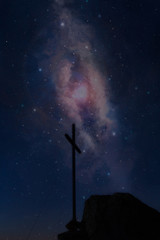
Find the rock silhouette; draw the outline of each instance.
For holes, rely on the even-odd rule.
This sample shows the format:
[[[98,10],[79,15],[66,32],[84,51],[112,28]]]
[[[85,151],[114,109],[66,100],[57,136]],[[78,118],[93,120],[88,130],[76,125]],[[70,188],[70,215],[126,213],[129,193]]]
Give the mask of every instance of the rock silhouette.
[[[130,194],[126,193],[117,193],[112,195],[99,195],[91,196],[85,203],[83,217],[78,229],[73,231],[69,231],[65,233],[60,234],[58,237],[59,240],[82,240],[80,239],[87,240],[138,240],[149,239],[160,240],[160,213],[154,209],[148,206]]]

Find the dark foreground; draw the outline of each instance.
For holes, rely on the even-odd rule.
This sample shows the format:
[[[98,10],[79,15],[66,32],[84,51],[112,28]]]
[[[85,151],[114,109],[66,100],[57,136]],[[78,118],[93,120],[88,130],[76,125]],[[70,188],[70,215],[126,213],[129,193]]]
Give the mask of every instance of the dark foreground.
[[[77,223],[76,228],[71,221],[67,227],[70,230],[64,233],[58,235],[58,240],[123,240],[149,240],[147,239],[160,240],[160,213],[154,209],[146,205],[131,195],[124,193],[115,193],[117,194],[102,196],[96,195],[91,197],[85,202],[85,206],[83,216],[81,223]]]

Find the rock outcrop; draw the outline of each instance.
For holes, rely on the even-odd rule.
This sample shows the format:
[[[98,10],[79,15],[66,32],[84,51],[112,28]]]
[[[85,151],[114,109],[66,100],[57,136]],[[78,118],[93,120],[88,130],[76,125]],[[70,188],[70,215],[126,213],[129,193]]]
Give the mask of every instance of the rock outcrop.
[[[85,202],[85,206],[82,220],[77,231],[69,231],[63,234],[59,235],[58,240],[65,240],[70,239],[79,240],[83,239],[88,240],[138,240],[149,239],[160,240],[160,213],[154,209],[146,205],[130,194],[124,193],[118,193],[111,195],[98,195],[92,196]]]

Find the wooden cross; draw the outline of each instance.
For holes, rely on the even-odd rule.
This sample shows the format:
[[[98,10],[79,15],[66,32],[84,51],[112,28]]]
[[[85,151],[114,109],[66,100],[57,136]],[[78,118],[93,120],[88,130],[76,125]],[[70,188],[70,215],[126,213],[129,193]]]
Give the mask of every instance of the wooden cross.
[[[75,164],[76,150],[80,155],[81,151],[77,145],[76,146],[75,139],[75,124],[72,124],[72,138],[67,134],[65,134],[66,139],[67,139],[72,146],[72,193],[73,209],[73,217],[72,221],[75,222],[76,222],[76,173],[75,169],[76,170]]]

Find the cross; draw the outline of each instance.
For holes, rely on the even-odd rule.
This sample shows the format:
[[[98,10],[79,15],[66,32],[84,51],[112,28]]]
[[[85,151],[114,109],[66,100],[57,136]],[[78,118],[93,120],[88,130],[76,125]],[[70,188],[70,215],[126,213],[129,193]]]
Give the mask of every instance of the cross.
[[[75,169],[76,170],[75,164],[76,150],[80,155],[81,151],[77,145],[76,146],[75,139],[75,124],[72,124],[72,138],[67,134],[65,134],[66,139],[67,139],[72,146],[72,193],[73,209],[73,218],[71,222],[74,224],[76,224],[77,220],[76,219],[76,173]]]

